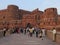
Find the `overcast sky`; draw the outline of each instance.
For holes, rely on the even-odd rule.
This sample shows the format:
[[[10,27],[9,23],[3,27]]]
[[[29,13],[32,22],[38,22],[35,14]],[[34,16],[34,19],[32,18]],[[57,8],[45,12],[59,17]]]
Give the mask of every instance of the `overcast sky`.
[[[8,5],[17,5],[19,8],[20,9],[28,10],[31,11],[37,8],[39,8],[39,10],[43,11],[47,8],[53,8],[51,7],[57,8],[58,13],[60,14],[60,0],[0,0],[0,10],[5,9],[6,9]]]

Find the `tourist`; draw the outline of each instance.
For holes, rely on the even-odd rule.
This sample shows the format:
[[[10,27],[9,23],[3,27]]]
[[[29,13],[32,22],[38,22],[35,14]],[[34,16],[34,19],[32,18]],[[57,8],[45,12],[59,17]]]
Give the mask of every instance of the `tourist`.
[[[52,33],[53,31],[53,41],[57,40],[56,39],[56,29],[54,27]]]
[[[41,29],[39,32],[39,38],[42,38],[42,33],[43,33]]]
[[[33,26],[32,31],[33,29],[33,33],[34,35],[34,31],[35,31]]]
[[[27,34],[29,31],[29,27],[27,27],[26,30]]]
[[[45,28],[42,28],[42,36],[45,37],[45,30],[46,32]]]
[[[26,34],[26,29],[24,27],[24,34]]]
[[[36,37],[38,37],[39,31],[40,29],[36,27],[35,32],[36,30]]]
[[[33,34],[33,30],[31,26],[29,29],[29,34],[31,38]]]
[[[4,34],[3,33],[4,37],[5,37],[7,29],[6,31],[6,28],[3,28]]]
[[[23,33],[23,28],[22,29],[21,27],[20,32]]]

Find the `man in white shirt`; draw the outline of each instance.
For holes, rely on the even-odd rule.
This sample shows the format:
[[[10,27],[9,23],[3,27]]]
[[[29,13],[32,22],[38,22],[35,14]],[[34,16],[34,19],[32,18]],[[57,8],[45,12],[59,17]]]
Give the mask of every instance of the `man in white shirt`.
[[[57,40],[56,39],[56,30],[57,29],[53,28],[53,41]]]
[[[33,34],[33,30],[31,26],[29,29],[30,36],[31,38]]]
[[[42,33],[42,36],[45,37],[45,28],[43,28],[42,31],[43,35]]]

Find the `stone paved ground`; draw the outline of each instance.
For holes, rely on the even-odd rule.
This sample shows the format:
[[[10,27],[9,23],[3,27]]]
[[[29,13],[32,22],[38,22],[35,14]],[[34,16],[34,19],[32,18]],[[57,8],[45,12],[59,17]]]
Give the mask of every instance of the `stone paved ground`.
[[[47,38],[44,38],[43,40],[39,38],[36,38],[35,35],[32,37],[27,36],[29,35],[19,34],[12,34],[12,35],[1,38],[0,39],[0,45],[60,45],[55,42],[53,42]]]

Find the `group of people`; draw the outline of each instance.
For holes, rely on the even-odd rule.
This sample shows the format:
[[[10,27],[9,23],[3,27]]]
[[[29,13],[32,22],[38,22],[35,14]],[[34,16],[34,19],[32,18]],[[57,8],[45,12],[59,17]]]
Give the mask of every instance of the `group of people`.
[[[9,28],[5,27],[0,29],[3,31],[3,36],[5,37],[7,32],[13,34],[14,33],[18,33],[19,28]]]
[[[34,33],[36,37],[38,37],[42,38],[40,37],[45,36],[45,29],[43,29],[45,28],[41,29],[37,27],[28,27],[24,28],[22,27],[20,28],[16,27],[14,28],[3,28],[4,32],[3,36],[4,35],[5,37],[6,32],[9,30],[11,30],[10,33],[21,33],[28,34],[28,36],[32,37],[33,35]]]
[[[34,27],[28,27],[23,29],[22,27],[20,30],[21,33],[28,34],[28,36],[32,37],[34,33],[35,35],[35,36],[43,39],[46,35],[46,29],[44,28],[40,29],[42,28]],[[55,41],[56,37],[56,29],[54,28],[51,30],[53,34],[53,41]]]
[[[20,33],[28,34],[28,36],[32,37],[34,33],[36,36],[37,37],[42,38],[40,37],[45,36],[45,29],[43,29],[45,28],[41,29],[37,27],[29,27],[25,28],[24,29],[22,28],[20,29]]]
[[[3,28],[4,34],[3,33],[4,37],[6,33],[8,30],[11,30],[11,33],[21,33],[28,34],[28,36],[32,37],[34,33],[36,35],[34,36],[41,38],[46,36],[46,29],[44,28],[40,29],[42,28],[34,27],[28,27],[24,28],[22,27],[20,28],[16,27],[14,28],[9,28],[11,29],[7,28]],[[56,37],[56,29],[54,27],[52,31],[53,35],[53,41],[55,41]]]

